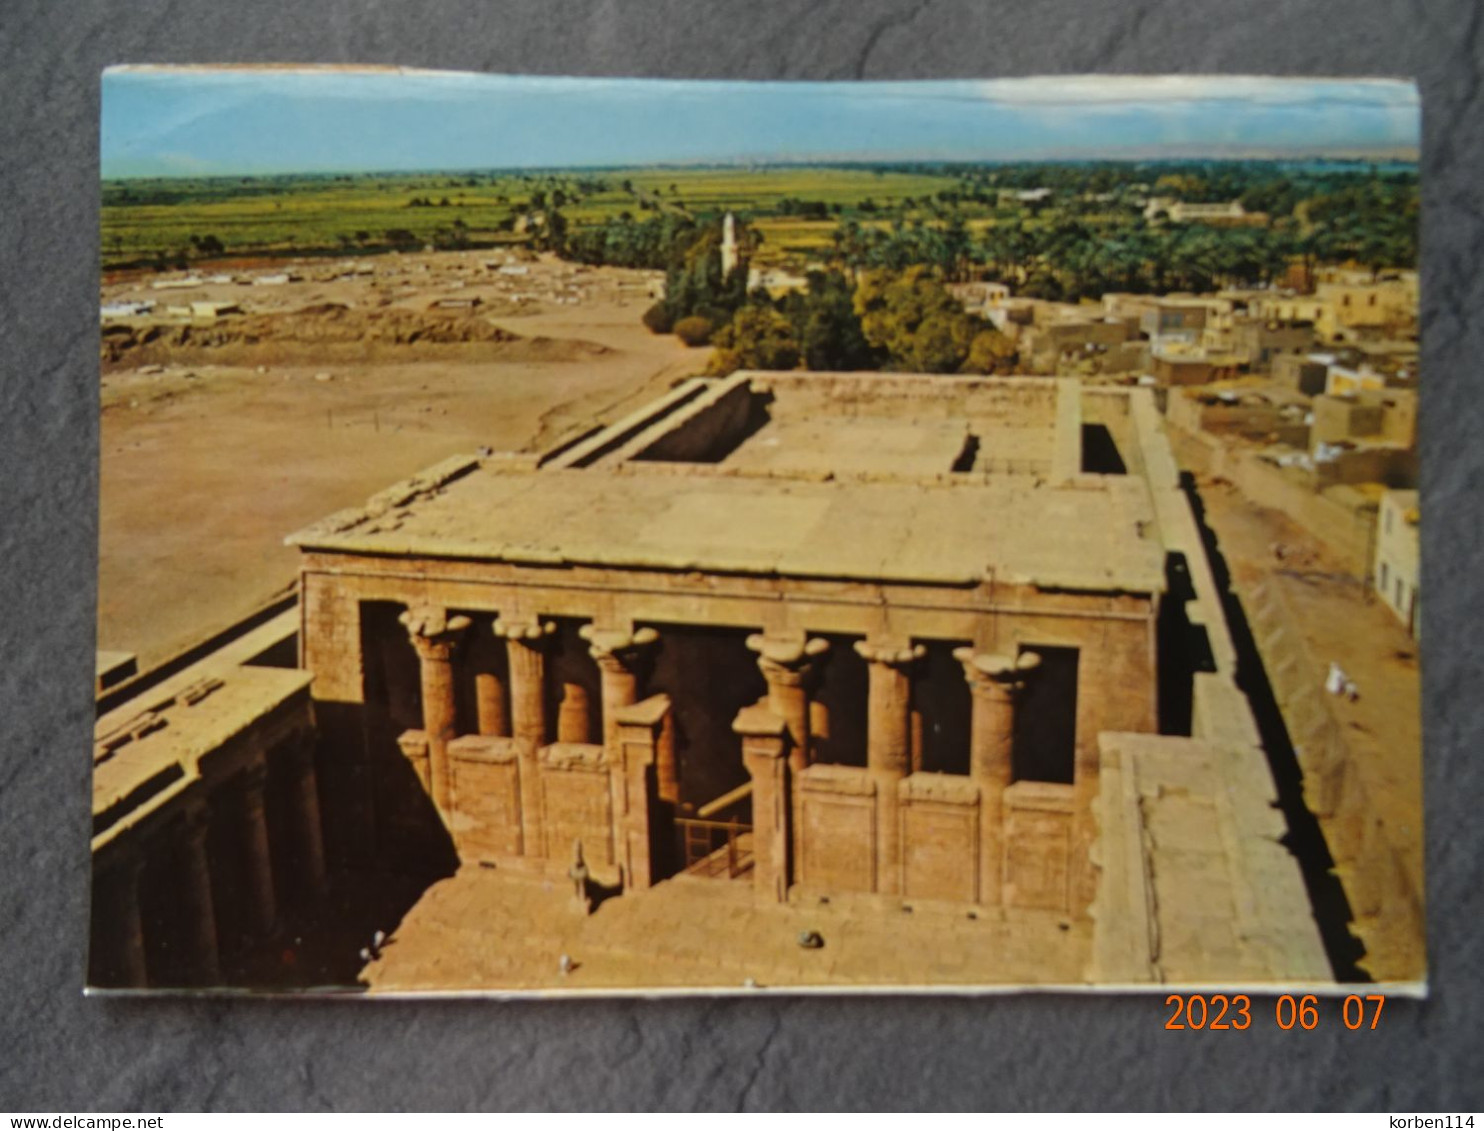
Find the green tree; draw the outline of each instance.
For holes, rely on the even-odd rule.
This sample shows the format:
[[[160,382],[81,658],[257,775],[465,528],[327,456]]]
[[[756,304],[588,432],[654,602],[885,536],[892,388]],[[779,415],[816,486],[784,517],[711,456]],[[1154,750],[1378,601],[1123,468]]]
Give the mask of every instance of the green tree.
[[[709,318],[699,315],[689,315],[674,323],[673,332],[684,344],[694,347],[707,344],[713,338],[714,324]]]
[[[854,304],[867,343],[887,353],[887,369],[912,372],[946,373],[959,371],[967,361],[974,338],[986,327],[981,320],[968,315],[926,266],[914,266],[899,274],[876,271],[864,273],[855,291]]]
[[[725,375],[739,369],[790,370],[797,367],[801,357],[800,348],[788,318],[768,305],[748,304],[737,311],[730,322],[715,333],[712,340],[715,347],[708,368],[712,374]]]
[[[809,273],[806,290],[787,293],[780,304],[781,311],[789,320],[807,368],[818,371],[843,370],[873,370],[879,368],[884,355],[867,341],[853,303],[853,290],[848,280],[839,271],[817,272]]]
[[[1008,336],[993,328],[986,328],[978,332],[971,341],[967,357],[962,367],[963,372],[986,374],[1009,374],[1015,372],[1018,364],[1018,352],[1014,342]]]

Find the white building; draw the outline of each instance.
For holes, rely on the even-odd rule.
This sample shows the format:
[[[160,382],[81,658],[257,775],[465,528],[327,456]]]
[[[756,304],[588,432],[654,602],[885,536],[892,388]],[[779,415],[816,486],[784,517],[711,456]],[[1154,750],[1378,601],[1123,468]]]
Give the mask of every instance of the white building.
[[[1374,581],[1377,591],[1413,635],[1420,638],[1421,616],[1419,593],[1419,496],[1417,490],[1389,490],[1384,493],[1379,507],[1374,568]]]

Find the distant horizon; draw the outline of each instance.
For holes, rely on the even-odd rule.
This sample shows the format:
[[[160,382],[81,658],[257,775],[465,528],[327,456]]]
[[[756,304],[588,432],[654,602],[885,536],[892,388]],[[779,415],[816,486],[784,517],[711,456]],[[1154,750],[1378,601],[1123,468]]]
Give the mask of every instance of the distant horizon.
[[[1421,139],[1416,88],[1400,80],[1166,76],[1047,76],[1027,79],[841,83],[521,77],[381,68],[208,68],[124,66],[104,72],[100,151],[102,180],[293,176],[408,175],[423,173],[863,165],[962,165],[1223,161],[1416,163]]]
[[[307,168],[257,172],[130,174],[104,175],[102,181],[179,180],[370,177],[401,177],[443,175],[475,175],[506,176],[523,174],[640,172],[645,171],[699,171],[822,168],[946,167],[955,168],[1030,165],[1087,165],[1122,164],[1151,166],[1196,163],[1236,163],[1418,166],[1419,156],[1379,152],[1369,153],[1250,154],[1242,155],[1195,153],[1158,156],[987,159],[980,161],[948,161],[936,159],[826,159],[659,162],[636,164],[588,164],[528,166],[433,166],[421,168]]]

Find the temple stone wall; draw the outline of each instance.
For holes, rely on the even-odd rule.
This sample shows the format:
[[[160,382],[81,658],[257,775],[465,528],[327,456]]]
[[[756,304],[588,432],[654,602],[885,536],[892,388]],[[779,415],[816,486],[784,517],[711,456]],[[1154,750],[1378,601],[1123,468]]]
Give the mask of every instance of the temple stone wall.
[[[979,865],[979,790],[968,778],[952,775],[920,773],[906,777],[900,785],[903,858],[902,894],[906,897],[971,903],[978,900],[980,888]]]
[[[150,709],[130,703],[100,720],[95,756],[93,874],[89,985],[109,988],[209,986],[221,983],[223,964],[273,937],[285,922],[315,909],[327,881],[313,747],[314,719],[305,672],[237,667],[183,686],[174,695],[156,689]]]
[[[448,745],[453,763],[455,814],[450,823],[461,858],[494,861],[519,857],[523,853],[519,767],[516,748],[513,739],[466,734]]]
[[[826,630],[806,632],[779,624],[778,586],[759,579],[711,579],[705,593],[687,593],[671,576],[563,568],[544,572],[546,584],[522,584],[538,571],[478,562],[404,561],[380,573],[378,562],[357,562],[364,572],[305,570],[307,650],[333,669],[323,683],[339,697],[323,704],[340,724],[324,735],[322,762],[329,782],[365,789],[332,798],[333,836],[379,839],[433,854],[450,842],[463,858],[566,864],[580,839],[589,865],[615,873],[626,839],[617,801],[626,772],[611,741],[609,697],[620,694],[601,670],[588,639],[601,625],[651,623],[654,642],[629,670],[614,669],[627,689],[611,710],[658,690],[670,693],[668,752],[655,768],[671,817],[747,781],[739,737],[711,724],[771,686],[756,675],[759,658],[734,644],[752,628],[768,639],[819,639],[821,651],[800,672],[795,693],[780,684],[776,710],[798,714],[789,726],[794,744],[807,732],[808,750],[785,779],[792,829],[785,877],[808,886],[963,899],[964,893],[998,882],[974,858],[996,851],[964,811],[1001,811],[1001,794],[981,795],[967,781],[968,751],[948,752],[943,744],[968,745],[959,693],[945,684],[944,650],[971,640],[971,647],[1008,656],[1034,655],[1037,649],[1076,649],[1075,710],[1071,701],[1047,702],[1037,710],[1074,712],[1072,780],[1055,815],[999,817],[1000,826],[1019,819],[1056,849],[1058,874],[1065,873],[1065,895],[1049,896],[1047,881],[1028,879],[1000,859],[1008,894],[1078,915],[1090,904],[1097,879],[1090,852],[1096,829],[1089,813],[1097,793],[1097,734],[1156,730],[1152,603],[1148,597],[1035,590],[1029,587],[931,591],[890,612],[893,631],[883,636],[878,587],[790,582],[789,616]],[[542,710],[526,755],[517,744],[469,743],[468,733],[482,718],[507,731],[484,739],[513,739],[518,683],[513,651],[498,665],[482,636],[526,620],[542,628],[541,667],[531,691]],[[413,591],[456,629],[415,637],[426,654],[420,661],[389,613],[411,574],[420,578]],[[883,684],[873,640],[903,639],[912,657]],[[436,710],[432,728],[415,726],[396,732],[411,712],[426,713],[428,688],[447,702]],[[674,833],[662,821],[647,867],[662,872]],[[371,652],[365,660],[347,655],[341,642],[353,638]]]
[[[823,764],[807,768],[797,779],[801,816],[796,848],[798,865],[796,881],[808,891],[872,892],[876,890],[876,786],[865,769]]]

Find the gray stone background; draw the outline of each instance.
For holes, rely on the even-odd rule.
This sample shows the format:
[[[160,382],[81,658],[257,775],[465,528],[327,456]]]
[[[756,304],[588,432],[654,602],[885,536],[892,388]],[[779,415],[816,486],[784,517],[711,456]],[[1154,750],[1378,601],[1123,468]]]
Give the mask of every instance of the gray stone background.
[[[1483,1106],[1478,954],[1481,749],[1478,610],[1481,310],[1482,7],[1474,0],[1038,0],[821,0],[814,2],[367,0],[132,0],[0,0],[0,725],[0,1110],[398,1109],[1339,1108],[1458,1111]],[[90,701],[96,561],[99,70],[112,62],[389,63],[491,72],[776,79],[983,77],[1100,71],[1412,76],[1423,92],[1425,714],[1432,995],[1425,1003],[1390,1001],[1379,1032],[1346,1032],[1333,1005],[1316,1032],[1279,1031],[1263,998],[1248,1032],[1167,1032],[1161,996],[864,997],[518,1003],[463,1001],[84,1000]]]

